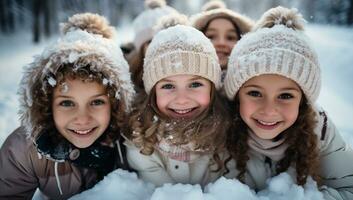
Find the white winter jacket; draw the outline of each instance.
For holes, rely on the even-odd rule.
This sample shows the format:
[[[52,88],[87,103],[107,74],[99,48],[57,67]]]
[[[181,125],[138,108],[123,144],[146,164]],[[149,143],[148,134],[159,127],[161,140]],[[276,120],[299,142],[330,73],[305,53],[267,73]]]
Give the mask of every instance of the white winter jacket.
[[[315,131],[318,135],[320,152],[320,170],[324,185],[320,189],[327,200],[353,200],[353,150],[342,139],[337,129],[330,119],[328,119],[326,113],[319,109],[317,109],[317,113],[318,123]],[[250,159],[247,164],[247,171],[245,175],[245,183],[257,191],[261,190],[265,188],[267,179],[276,175],[275,168],[276,162],[270,159],[264,155],[250,148],[249,155]],[[231,171],[225,176],[229,178],[233,178],[237,176],[238,172],[235,168],[235,161],[228,162],[228,167]],[[296,173],[294,168],[290,167],[287,172],[296,180]]]

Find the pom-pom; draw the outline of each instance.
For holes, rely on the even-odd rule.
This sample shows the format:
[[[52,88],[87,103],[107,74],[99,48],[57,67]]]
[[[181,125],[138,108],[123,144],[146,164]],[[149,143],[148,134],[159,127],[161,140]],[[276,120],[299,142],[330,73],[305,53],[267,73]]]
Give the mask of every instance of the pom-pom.
[[[202,11],[208,11],[221,8],[226,8],[226,7],[225,3],[221,0],[213,0],[208,2],[202,7]]]
[[[166,1],[164,0],[145,0],[145,7],[149,9],[153,9],[165,6],[166,5]]]
[[[305,21],[302,16],[298,11],[297,9],[290,9],[279,6],[278,7],[270,9],[264,13],[254,27],[254,31],[255,30],[262,28],[270,28],[276,25],[284,25],[289,28],[291,28],[294,30],[303,30]]]
[[[62,33],[65,34],[68,32],[76,30],[84,30],[90,33],[102,35],[104,38],[108,38],[108,39],[112,38],[114,32],[114,28],[110,26],[108,20],[107,22],[106,18],[97,14],[87,13],[84,13],[80,14],[76,14],[69,18],[67,22],[62,24]]]
[[[187,16],[182,14],[174,13],[172,14],[171,14],[161,17],[157,24],[154,28],[157,32],[161,30],[166,29],[173,26],[180,25],[189,25],[189,22]]]

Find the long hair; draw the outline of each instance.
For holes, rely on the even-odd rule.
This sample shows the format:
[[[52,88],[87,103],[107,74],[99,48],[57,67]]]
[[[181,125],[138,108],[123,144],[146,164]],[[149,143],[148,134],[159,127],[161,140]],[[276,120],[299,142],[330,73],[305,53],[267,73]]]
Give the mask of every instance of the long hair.
[[[321,180],[318,170],[319,164],[319,157],[318,140],[314,130],[317,122],[315,118],[316,116],[315,112],[304,96],[300,104],[298,117],[294,124],[285,131],[280,134],[286,137],[285,142],[289,144],[284,156],[277,164],[276,169],[277,174],[284,172],[291,166],[295,167],[297,176],[296,179],[298,185],[304,185],[308,176],[311,176],[320,186]],[[237,178],[243,182],[245,181],[245,176],[247,164],[249,157],[248,152],[249,148],[247,131],[249,128],[241,118],[239,115],[239,98],[237,94],[234,103],[233,108],[235,112],[233,122],[231,126],[232,130],[228,136],[226,145],[231,157],[226,160],[225,163],[229,162],[233,158],[236,162],[236,168],[239,172]]]
[[[34,112],[35,112],[36,124],[41,126],[41,132],[49,134],[54,134],[56,135],[52,135],[53,138],[62,138],[61,134],[56,134],[56,131],[45,131],[48,130],[56,129],[53,117],[52,105],[54,88],[48,83],[44,91],[43,89],[42,82],[37,82],[33,87],[33,91],[35,91],[34,98],[37,100],[33,102]],[[123,125],[123,119],[125,118],[125,114],[124,109],[122,103],[115,98],[115,94],[118,89],[107,84],[106,89],[111,105],[111,117],[109,126],[106,131],[107,135],[105,142],[109,143],[116,140],[116,139],[120,138],[120,129]],[[99,72],[90,69],[89,65],[75,69],[74,70],[73,64],[67,64],[60,67],[55,74],[56,85],[60,85],[68,79],[78,79],[83,81],[92,82],[96,82],[102,84],[105,77]]]
[[[220,158],[220,153],[225,151],[225,145],[226,133],[229,129],[230,123],[230,118],[224,105],[224,99],[222,99],[216,91],[214,84],[212,84],[211,95],[211,101],[209,107],[194,119],[186,121],[177,122],[169,119],[158,110],[156,103],[156,98],[155,87],[153,87],[150,93],[142,104],[138,105],[132,113],[129,119],[129,125],[130,129],[126,135],[136,146],[140,148],[140,152],[145,155],[151,155],[155,149],[155,145],[159,143],[158,136],[164,138],[168,136],[168,134],[172,132],[173,136],[173,145],[179,145],[186,144],[192,141],[196,148],[196,149],[205,150],[212,153],[215,160],[218,166],[217,170],[220,170],[223,166],[223,162]]]

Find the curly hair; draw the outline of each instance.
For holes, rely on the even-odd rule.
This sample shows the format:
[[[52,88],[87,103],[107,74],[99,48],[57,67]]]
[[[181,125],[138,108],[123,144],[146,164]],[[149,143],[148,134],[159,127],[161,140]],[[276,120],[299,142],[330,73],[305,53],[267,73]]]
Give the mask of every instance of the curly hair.
[[[317,122],[315,112],[304,96],[300,104],[298,117],[293,125],[279,135],[280,136],[285,136],[285,141],[290,146],[286,149],[284,157],[276,164],[276,173],[278,174],[287,170],[291,165],[295,166],[297,177],[296,176],[297,184],[301,185],[305,184],[308,176],[310,176],[321,186],[321,178],[318,171],[319,163],[319,152],[317,135],[313,132]],[[230,133],[227,137],[227,141],[226,146],[231,156],[225,162],[225,164],[233,158],[236,162],[236,168],[239,172],[237,178],[243,182],[245,181],[245,177],[247,162],[249,159],[248,150],[249,150],[247,129],[249,129],[245,122],[241,118],[239,115],[239,98],[237,94],[234,103],[233,108],[235,112],[233,122],[231,126],[232,131]]]
[[[34,137],[38,137],[38,134],[42,132],[50,134],[55,134],[56,132],[45,130],[50,130],[55,129],[55,125],[53,117],[52,104],[53,93],[55,88],[48,83],[47,79],[43,82],[39,81],[35,83],[31,89],[33,93],[33,98],[37,100],[34,101],[32,106],[37,109],[32,109],[33,115],[35,118],[35,124],[40,124],[40,127],[36,127]],[[90,66],[88,65],[84,67],[75,68],[72,64],[66,64],[59,67],[55,74],[51,73],[49,76],[53,77],[56,81],[56,86],[60,85],[68,79],[79,79],[83,81],[92,82],[96,82],[102,84],[105,77],[99,72],[90,69]],[[116,88],[107,84],[106,89],[111,105],[111,116],[110,123],[108,128],[105,132],[107,133],[106,141],[105,142],[109,143],[116,140],[116,139],[120,138],[120,129],[123,125],[123,120],[125,117],[125,112],[123,112],[123,105],[115,98],[115,94],[118,88]],[[57,134],[52,136],[55,138],[59,138],[63,137],[59,134]]]
[[[156,99],[155,86],[151,91],[149,95],[144,97],[145,101],[136,107],[131,114],[128,124],[130,129],[126,135],[136,146],[140,148],[140,152],[145,155],[151,155],[155,149],[155,145],[159,142],[158,137],[168,137],[168,133],[172,132],[174,135],[172,143],[175,145],[180,145],[193,142],[198,150],[205,150],[208,152],[212,152],[214,160],[217,164],[216,172],[223,167],[223,162],[220,157],[220,153],[225,151],[225,147],[226,133],[229,129],[230,123],[230,118],[226,109],[224,100],[216,91],[214,84],[212,84],[211,95],[211,102],[208,108],[204,111],[195,119],[183,122],[177,121],[177,122],[170,119],[159,111],[156,104]]]

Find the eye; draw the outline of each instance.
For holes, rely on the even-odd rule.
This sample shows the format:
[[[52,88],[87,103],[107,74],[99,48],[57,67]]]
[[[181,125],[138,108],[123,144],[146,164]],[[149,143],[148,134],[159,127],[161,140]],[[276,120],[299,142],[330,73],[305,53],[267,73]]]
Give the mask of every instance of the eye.
[[[228,39],[226,40],[233,41],[237,41],[237,37],[234,35],[230,35],[226,37]]]
[[[91,104],[91,105],[95,106],[104,105],[106,102],[104,100],[100,99],[96,99],[92,101]]]
[[[64,100],[60,102],[59,105],[65,107],[71,107],[75,106],[74,102],[69,100]]]
[[[193,82],[190,84],[190,88],[197,88],[203,86],[203,84],[199,82]]]
[[[208,33],[204,34],[207,35],[205,36],[211,40],[215,38],[215,35],[213,34],[206,34]]]
[[[248,93],[247,91],[247,95],[254,97],[262,97],[262,94],[258,91],[249,91]]]
[[[288,93],[283,93],[279,95],[278,98],[281,99],[285,99],[283,100],[290,99],[294,98],[294,96],[292,94]]]
[[[162,85],[161,88],[162,89],[172,89],[175,87],[171,84],[167,83],[167,84]]]

